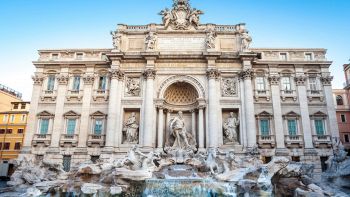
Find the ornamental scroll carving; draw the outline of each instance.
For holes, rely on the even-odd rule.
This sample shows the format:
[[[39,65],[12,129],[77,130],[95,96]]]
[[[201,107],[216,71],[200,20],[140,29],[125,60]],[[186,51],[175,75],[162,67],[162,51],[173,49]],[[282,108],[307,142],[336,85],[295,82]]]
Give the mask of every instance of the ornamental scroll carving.
[[[237,94],[237,83],[236,79],[232,78],[223,78],[222,81],[222,88],[221,86],[222,92],[222,96],[227,97],[231,97]]]
[[[220,71],[219,71],[216,69],[210,69],[208,70],[207,71],[207,77],[210,79],[214,79],[212,78],[217,79],[219,78],[221,74]]]
[[[69,76],[67,75],[58,75],[57,78],[58,83],[62,85],[64,85],[68,84]]]
[[[32,77],[32,78],[34,85],[42,85],[44,78],[42,75],[35,75],[33,76]]]
[[[199,16],[205,13],[200,10],[198,10],[195,8],[192,9],[189,3],[189,0],[174,0],[173,7],[170,11],[168,8],[167,8],[163,10],[158,14],[162,16],[162,18],[163,24],[166,30],[171,25],[172,29],[179,30],[187,30],[192,26],[197,29],[200,23],[200,19]]]
[[[240,73],[240,75],[241,79],[245,80],[248,79],[252,79],[252,78],[254,74],[254,70],[252,69],[246,69],[244,70]]]
[[[305,85],[306,80],[306,76],[302,75],[297,76],[295,77],[295,81],[297,86],[301,86]]]
[[[269,81],[271,85],[279,85],[280,76],[278,75],[272,75],[268,77]]]
[[[331,86],[332,84],[333,78],[335,77],[331,76],[323,76],[320,78],[323,85],[326,86]]]
[[[95,79],[94,75],[90,74],[87,74],[83,76],[83,78],[84,84],[88,85],[92,85],[93,84]]]

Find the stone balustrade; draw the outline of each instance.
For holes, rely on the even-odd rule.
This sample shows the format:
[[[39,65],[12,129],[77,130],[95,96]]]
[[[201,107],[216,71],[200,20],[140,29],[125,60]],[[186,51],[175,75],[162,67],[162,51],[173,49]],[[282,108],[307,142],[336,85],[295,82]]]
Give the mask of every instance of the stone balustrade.
[[[51,134],[35,134],[33,138],[32,143],[33,146],[37,146],[39,144],[44,144],[44,146],[49,146],[51,142]]]
[[[105,135],[101,135],[91,134],[88,137],[87,146],[90,147],[94,145],[97,145],[101,147],[105,145]]]
[[[318,148],[322,147],[323,146],[330,147],[332,146],[332,142],[331,137],[330,135],[313,135],[313,142],[315,147]]]
[[[301,135],[285,135],[285,141],[286,147],[291,148],[300,148],[298,147],[302,148],[304,143],[303,140],[303,136]]]
[[[259,147],[264,148],[274,148],[276,144],[275,135],[258,135],[257,138],[257,140]]]
[[[75,135],[67,134],[62,134],[60,137],[60,146],[62,147],[68,144],[74,147],[77,146],[78,142],[78,135],[74,134]]]

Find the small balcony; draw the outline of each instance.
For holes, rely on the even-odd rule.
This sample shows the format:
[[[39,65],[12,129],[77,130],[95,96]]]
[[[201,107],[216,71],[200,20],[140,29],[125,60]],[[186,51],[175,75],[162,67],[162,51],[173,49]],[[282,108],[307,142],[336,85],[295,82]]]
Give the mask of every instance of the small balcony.
[[[78,143],[78,135],[72,135],[66,134],[62,134],[60,138],[60,146],[62,147],[66,145],[70,145],[74,147],[76,147]]]
[[[106,101],[108,101],[109,93],[109,91],[108,90],[98,89],[96,90],[94,90],[93,93],[93,100],[96,101],[97,101],[98,98],[102,98]]]
[[[310,102],[314,99],[316,98],[320,99],[321,103],[324,99],[323,91],[321,90],[308,90],[307,92],[307,96]]]
[[[295,148],[297,147],[302,148],[304,144],[303,140],[303,136],[301,135],[285,135],[285,141],[286,147],[291,148]]]
[[[73,99],[78,99],[76,100],[81,101],[83,97],[83,90],[68,90],[67,95],[66,94],[67,101],[71,101]]]
[[[321,147],[325,147],[325,146],[329,148],[332,146],[332,142],[331,137],[330,135],[313,135],[313,142],[315,147],[317,148]]]
[[[43,144],[45,146],[49,146],[51,142],[51,134],[35,134],[33,139],[32,141],[32,145],[35,146],[40,145],[38,144]]]
[[[281,90],[281,98],[284,102],[287,98],[292,98],[295,102],[297,99],[297,97],[296,90]]]
[[[105,135],[102,135],[90,134],[88,138],[87,146],[90,147],[94,145],[99,145],[97,146],[103,147],[105,144]]]
[[[55,90],[44,90],[42,93],[40,99],[41,97],[41,101],[49,100],[54,101],[56,100],[57,96],[57,94]]]
[[[268,90],[256,90],[258,89],[254,90],[254,98],[256,102],[260,99],[258,98],[266,98],[267,101],[270,101],[270,91]]]
[[[261,148],[274,148],[276,144],[275,137],[274,135],[258,135],[257,138],[258,146]]]

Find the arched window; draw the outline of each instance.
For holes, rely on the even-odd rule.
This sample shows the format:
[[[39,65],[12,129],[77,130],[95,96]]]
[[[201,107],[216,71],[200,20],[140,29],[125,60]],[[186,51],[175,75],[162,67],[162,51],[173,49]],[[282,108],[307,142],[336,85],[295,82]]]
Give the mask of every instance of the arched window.
[[[336,97],[336,101],[337,105],[343,105],[343,97],[339,95]]]

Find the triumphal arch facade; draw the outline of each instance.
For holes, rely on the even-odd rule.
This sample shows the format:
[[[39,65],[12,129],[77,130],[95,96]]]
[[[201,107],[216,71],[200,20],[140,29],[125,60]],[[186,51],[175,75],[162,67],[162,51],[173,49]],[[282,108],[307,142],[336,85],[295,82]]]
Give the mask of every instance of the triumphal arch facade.
[[[133,146],[137,145],[145,152],[153,150],[172,151],[176,146],[194,152],[211,148],[217,148],[221,150],[234,150],[236,154],[244,154],[248,149],[257,147],[262,156],[269,157],[280,155],[295,157],[307,161],[316,161],[331,154],[332,137],[338,137],[338,131],[332,97],[331,77],[328,69],[332,62],[325,60],[326,49],[250,48],[252,40],[245,24],[228,25],[208,24],[200,24],[200,16],[205,12],[191,7],[188,0],[174,0],[172,7],[161,11],[162,23],[136,26],[121,24],[111,34],[114,48],[106,49],[77,49],[39,50],[39,59],[33,62],[36,67],[30,116],[25,140],[23,153],[55,160],[76,162],[92,158],[106,159],[123,155]]]

